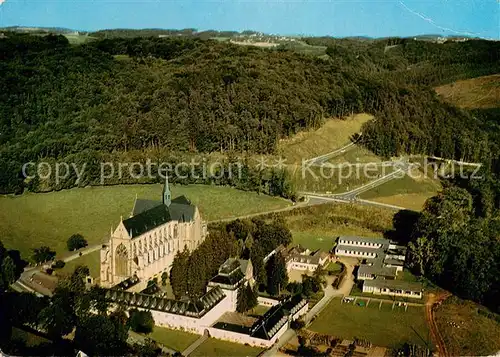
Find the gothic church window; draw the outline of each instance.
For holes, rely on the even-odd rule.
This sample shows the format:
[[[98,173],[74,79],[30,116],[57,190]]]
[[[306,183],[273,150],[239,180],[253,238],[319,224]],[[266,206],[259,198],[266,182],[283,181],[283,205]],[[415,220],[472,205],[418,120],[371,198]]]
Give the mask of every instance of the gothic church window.
[[[128,253],[126,247],[122,244],[120,244],[117,248],[115,252],[115,267],[116,275],[121,276],[127,276],[128,274],[127,270],[128,258]]]

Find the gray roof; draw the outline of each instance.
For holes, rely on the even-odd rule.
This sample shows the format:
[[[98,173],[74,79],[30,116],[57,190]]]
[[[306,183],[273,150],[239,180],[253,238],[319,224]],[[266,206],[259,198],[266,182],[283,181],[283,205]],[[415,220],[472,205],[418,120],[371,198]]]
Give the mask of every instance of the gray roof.
[[[106,290],[105,299],[108,301],[125,305],[132,307],[139,307],[147,309],[165,312],[178,315],[182,315],[200,319],[203,316],[222,300],[226,296],[219,287],[215,287],[197,300],[185,301],[176,300],[138,293],[116,290]]]
[[[169,206],[164,205],[161,201],[157,201],[137,199],[134,205],[133,214],[133,216],[123,221],[124,226],[131,236],[131,238],[137,237],[170,221],[177,221],[184,222],[193,221],[196,207],[184,196],[180,196],[173,200]],[[134,214],[136,212],[140,212],[138,214]]]
[[[404,266],[405,261],[397,259],[389,258],[386,257],[383,262],[384,262],[384,264],[394,265],[399,266]]]
[[[239,287],[245,280],[246,270],[250,261],[241,259],[232,258],[228,258],[221,266],[219,269],[219,273],[209,281],[209,286],[215,286],[221,283],[226,288],[232,287],[235,288]]]
[[[396,277],[397,275],[397,271],[395,267],[386,267],[378,265],[361,265],[358,270],[358,276],[361,275],[372,275],[379,276]]]
[[[250,336],[263,339],[270,340],[279,330],[282,326],[288,322],[289,316],[294,314],[307,304],[306,300],[302,298],[301,294],[291,296],[272,307],[254,323],[250,330]]]
[[[339,236],[339,239],[347,240],[356,242],[365,243],[374,243],[379,244],[386,245],[390,244],[390,240],[383,238],[372,238],[353,236]]]
[[[132,213],[132,216],[135,216],[141,213],[163,204],[163,202],[154,200],[140,199],[136,199],[134,205]]]
[[[283,253],[287,261],[300,262],[310,264],[319,264],[320,259],[327,257],[329,253],[326,253],[320,250],[313,251],[306,255],[306,249],[301,246],[302,245],[298,245],[291,248],[287,251]]]
[[[373,279],[375,280],[365,280],[363,284],[367,286],[367,287],[386,288],[394,290],[414,291],[422,291],[422,284],[417,282],[409,282],[401,280]]]

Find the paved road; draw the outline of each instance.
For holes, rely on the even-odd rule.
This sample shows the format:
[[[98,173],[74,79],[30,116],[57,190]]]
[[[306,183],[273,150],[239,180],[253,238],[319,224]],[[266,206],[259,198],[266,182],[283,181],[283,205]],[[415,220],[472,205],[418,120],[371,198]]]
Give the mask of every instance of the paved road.
[[[327,286],[324,291],[325,295],[311,310],[310,309],[304,318],[307,327],[314,319],[328,304],[334,297],[342,297],[350,294],[351,291],[354,284],[354,278],[353,274],[354,266],[350,260],[346,259],[339,259],[345,266],[347,270],[346,274],[338,289],[334,289],[329,280]]]
[[[356,144],[354,142],[350,142],[350,143],[336,150],[326,154],[306,160],[305,159],[304,163],[313,165],[320,165],[328,161],[328,160],[346,152],[346,150],[350,148]]]
[[[407,158],[403,158],[394,164],[398,169],[377,179],[373,180],[362,186],[349,191],[337,194],[322,194],[306,192],[299,192],[308,197],[310,204],[319,204],[329,202],[327,201],[350,203],[356,203],[366,205],[377,206],[383,208],[388,208],[396,210],[402,210],[406,208],[397,206],[366,200],[359,199],[358,197],[360,194],[379,186],[392,180],[402,178],[409,169],[410,165]]]
[[[208,339],[208,335],[204,335],[206,334],[202,335],[182,352],[182,356],[188,357],[186,356],[188,356],[192,353],[204,342]]]
[[[75,252],[72,254],[61,259],[62,260],[66,263],[71,261],[77,259],[83,255],[86,255],[101,249],[102,245],[102,242],[101,244],[97,244],[86,247],[80,250]]]
[[[303,319],[307,326],[318,316],[333,298],[338,297],[342,297],[350,294],[351,291],[354,284],[354,278],[353,274],[354,266],[352,262],[348,259],[338,259],[346,266],[347,272],[343,280],[338,289],[334,289],[331,284],[331,279],[327,279],[327,285],[324,291],[324,297],[314,305],[312,309],[307,312]],[[288,329],[273,346],[264,353],[263,356],[270,357],[276,356],[279,349],[286,345],[291,339],[297,336],[295,331],[292,329]]]

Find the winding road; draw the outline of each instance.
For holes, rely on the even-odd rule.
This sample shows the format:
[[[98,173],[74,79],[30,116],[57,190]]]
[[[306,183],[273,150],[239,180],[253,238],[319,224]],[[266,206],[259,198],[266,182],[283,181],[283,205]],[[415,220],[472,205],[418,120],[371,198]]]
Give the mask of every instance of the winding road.
[[[326,154],[309,159],[304,161],[305,164],[309,164],[313,166],[316,165],[321,165],[328,161],[329,160],[344,153],[349,149],[355,145],[355,142],[350,142],[350,143],[340,148]]]

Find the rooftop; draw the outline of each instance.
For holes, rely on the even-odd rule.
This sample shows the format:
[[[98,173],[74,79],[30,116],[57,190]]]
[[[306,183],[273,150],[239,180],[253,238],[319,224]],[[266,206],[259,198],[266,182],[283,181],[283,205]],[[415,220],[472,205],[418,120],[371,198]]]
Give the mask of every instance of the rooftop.
[[[396,277],[397,275],[397,271],[395,267],[386,267],[379,265],[361,265],[359,268],[358,272],[358,276],[361,275],[372,275],[379,276],[392,277]]]
[[[139,282],[139,278],[136,276],[132,276],[134,277],[130,277],[123,281],[113,287],[113,289],[120,290],[127,290],[132,287],[138,284]]]
[[[339,236],[339,240],[344,240],[351,241],[359,243],[372,243],[386,245],[390,244],[390,240],[383,238],[370,238],[355,236]]]
[[[383,262],[384,262],[384,264],[394,265],[399,266],[404,266],[405,261],[404,260],[389,258],[386,257]]]
[[[226,296],[219,287],[215,287],[197,300],[186,301],[182,301],[153,296],[139,293],[135,293],[111,289],[107,290],[105,294],[105,299],[111,302],[123,304],[133,307],[141,307],[147,309],[165,312],[178,315],[182,315],[200,319],[203,316],[222,300]]]
[[[369,253],[380,255],[385,253],[384,252],[383,248],[373,248],[361,246],[353,246],[340,244],[335,247],[336,251],[340,250],[344,250]]]
[[[161,201],[154,201],[150,200],[136,199],[133,211],[133,216],[123,221],[124,226],[132,238],[139,236],[153,229],[170,221],[177,221],[184,222],[193,220],[195,212],[195,207],[185,196],[181,196],[174,199],[169,206],[164,205]]]
[[[298,294],[274,306],[263,315],[250,329],[250,336],[270,340],[288,320],[288,316],[296,312],[304,306],[308,302],[299,294]]]
[[[422,284],[417,282],[409,282],[400,280],[373,279],[375,280],[365,280],[364,283],[367,287],[386,288],[394,290],[415,291],[422,291]]]
[[[218,274],[209,281],[209,285],[212,286],[220,284],[233,287],[237,287],[245,278],[247,268],[251,261],[240,259],[233,258],[229,258],[220,266]]]
[[[306,249],[299,245],[298,245],[291,248],[287,251],[283,251],[286,260],[292,260],[296,262],[304,262],[310,264],[319,264],[320,260],[328,256],[328,253],[319,250],[312,252],[308,249]]]

